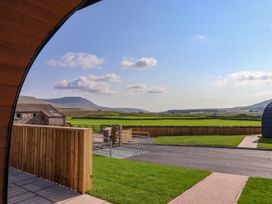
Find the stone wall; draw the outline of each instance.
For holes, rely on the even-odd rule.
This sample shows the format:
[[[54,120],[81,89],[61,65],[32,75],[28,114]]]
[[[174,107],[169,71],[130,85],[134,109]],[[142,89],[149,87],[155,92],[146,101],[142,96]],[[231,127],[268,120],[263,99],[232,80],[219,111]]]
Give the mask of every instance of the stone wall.
[[[64,126],[65,124],[65,117],[60,117],[56,118],[49,118],[48,121],[48,125],[57,126]]]
[[[29,124],[42,125],[59,126],[64,126],[65,124],[65,117],[48,117],[44,114],[42,112],[38,112],[36,113],[16,113],[15,115],[14,124]],[[20,114],[20,118],[16,117],[17,114]]]
[[[17,124],[38,124],[45,125],[47,124],[46,120],[44,120],[42,113],[15,113],[17,114],[15,115],[20,114],[20,117],[15,117],[14,123]]]

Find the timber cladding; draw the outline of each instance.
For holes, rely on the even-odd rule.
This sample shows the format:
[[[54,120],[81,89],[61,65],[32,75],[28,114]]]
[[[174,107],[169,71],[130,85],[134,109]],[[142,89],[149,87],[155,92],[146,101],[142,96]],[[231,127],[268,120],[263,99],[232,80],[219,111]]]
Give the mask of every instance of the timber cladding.
[[[0,25],[1,29],[0,36],[0,95],[0,138],[1,142],[0,153],[1,157],[0,164],[0,203],[7,203],[7,189],[8,185],[7,181],[8,169],[10,132],[15,108],[20,90],[23,84],[25,78],[33,62],[43,47],[59,28],[76,10],[92,4],[99,0],[52,0],[46,1],[30,0],[26,1],[18,0],[0,0]]]
[[[92,169],[92,130],[84,128],[71,128],[47,126],[25,125],[14,125],[12,133],[11,154],[10,165],[16,168],[63,185],[83,193],[91,189]]]
[[[225,126],[122,126],[125,128],[132,128],[133,131],[136,131],[149,132],[151,137],[164,136],[172,136],[193,135],[246,135],[257,134],[261,134],[261,127],[247,127],[243,126],[237,127],[233,126],[229,127]]]

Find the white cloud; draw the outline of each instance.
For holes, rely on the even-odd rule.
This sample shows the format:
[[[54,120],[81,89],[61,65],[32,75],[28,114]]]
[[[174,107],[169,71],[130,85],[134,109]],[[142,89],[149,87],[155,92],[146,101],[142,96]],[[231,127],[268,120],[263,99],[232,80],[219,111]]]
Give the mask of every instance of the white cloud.
[[[100,76],[90,75],[88,76],[89,80],[93,81],[110,82],[120,82],[121,80],[120,76],[117,75],[113,73],[107,73],[107,74]]]
[[[219,78],[216,83],[217,83],[217,85],[235,84],[246,85],[253,85],[260,84],[258,85],[265,84],[271,84],[272,82],[272,72],[268,72],[252,71],[241,71],[237,72],[231,73],[228,75],[223,77],[219,77]]]
[[[91,93],[93,94],[106,95],[111,95],[116,94],[116,92],[110,89],[108,83],[113,82],[119,82],[121,78],[117,75],[113,74],[104,74],[106,75],[98,76],[91,75],[87,76],[80,76],[80,77],[70,81],[65,79],[55,86],[56,89],[67,90],[73,90]]]
[[[134,60],[130,58],[124,58],[121,62],[121,66],[124,68],[128,69],[132,68],[137,69],[144,69],[148,67],[155,67],[157,64],[157,60],[155,58],[151,57],[142,57],[136,60]]]
[[[250,71],[239,71],[241,72],[232,73],[230,74],[230,78],[236,81],[241,81],[239,82],[248,81],[259,81],[272,82],[272,72],[268,72]]]
[[[133,92],[144,92],[146,88],[146,84],[142,83],[138,83],[136,84],[132,84],[128,86],[128,89]]]
[[[216,83],[219,85],[224,85],[229,83],[234,84],[232,83],[239,84],[249,85],[252,84],[264,84],[271,83],[272,81],[272,72],[268,72],[252,71],[241,71],[237,72],[234,72],[224,77],[219,77],[219,78]]]
[[[147,92],[148,93],[154,94],[159,93],[166,93],[167,91],[165,87],[161,85],[157,85],[159,86],[153,86],[148,89]]]
[[[128,86],[128,90],[135,93],[135,92],[140,93],[146,93],[153,94],[162,93],[166,93],[167,91],[165,87],[161,85],[153,86],[149,86],[144,83],[135,83],[137,84],[132,84]]]
[[[95,55],[90,53],[78,52],[67,52],[67,53],[63,55],[58,58],[49,60],[48,63],[48,65],[55,67],[61,67],[78,68],[89,69],[103,64],[105,60],[102,58],[100,58]]]
[[[207,40],[207,37],[203,35],[199,34],[194,36],[194,40]]]

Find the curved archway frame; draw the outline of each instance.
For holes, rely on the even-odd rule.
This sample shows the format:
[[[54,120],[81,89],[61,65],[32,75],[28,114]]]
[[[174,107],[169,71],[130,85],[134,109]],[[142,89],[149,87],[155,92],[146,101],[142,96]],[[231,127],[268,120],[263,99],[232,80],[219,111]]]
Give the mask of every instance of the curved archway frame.
[[[0,36],[0,118],[0,203],[7,203],[7,198],[8,176],[9,157],[11,134],[14,115],[17,102],[20,92],[26,77],[34,61],[42,49],[61,26],[78,10],[95,3],[101,0],[64,0],[60,1],[56,0],[44,1],[26,0],[28,1],[14,0],[7,1],[5,0],[0,0],[0,25],[1,29]]]

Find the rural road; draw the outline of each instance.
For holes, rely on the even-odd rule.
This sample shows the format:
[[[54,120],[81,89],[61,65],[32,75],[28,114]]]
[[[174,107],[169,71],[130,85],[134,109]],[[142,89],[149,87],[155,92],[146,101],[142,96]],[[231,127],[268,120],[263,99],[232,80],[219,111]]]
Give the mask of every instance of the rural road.
[[[272,151],[251,150],[243,149],[212,148],[206,147],[186,147],[178,146],[142,145],[138,148],[148,149],[151,152],[127,158],[131,160],[150,162],[158,163],[175,166],[206,170],[208,171],[215,172],[234,174],[268,178],[272,178]]]

